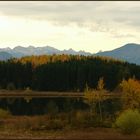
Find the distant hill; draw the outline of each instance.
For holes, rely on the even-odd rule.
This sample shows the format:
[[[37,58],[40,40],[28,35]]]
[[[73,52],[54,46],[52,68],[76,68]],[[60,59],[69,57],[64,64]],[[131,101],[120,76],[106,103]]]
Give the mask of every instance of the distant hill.
[[[140,44],[130,43],[128,44],[127,44],[119,48],[109,51],[100,52],[95,54],[95,55],[102,56],[107,56],[115,58],[124,60],[129,62],[130,63],[134,63],[140,65]]]

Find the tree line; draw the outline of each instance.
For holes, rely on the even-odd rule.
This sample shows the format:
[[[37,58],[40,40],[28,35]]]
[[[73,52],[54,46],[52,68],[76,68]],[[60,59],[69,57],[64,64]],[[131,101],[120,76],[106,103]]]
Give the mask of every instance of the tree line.
[[[91,88],[96,88],[100,77],[104,78],[105,85],[105,89],[109,90],[113,90],[117,88],[118,84],[124,79],[129,79],[127,78],[135,77],[136,79],[140,79],[140,66],[117,60],[106,57],[85,56],[73,55],[43,55],[41,56],[29,56],[18,59],[16,58],[5,61],[0,61],[0,88],[3,89],[11,88],[12,89],[24,89],[29,88],[33,90],[42,91],[84,91],[87,84]]]

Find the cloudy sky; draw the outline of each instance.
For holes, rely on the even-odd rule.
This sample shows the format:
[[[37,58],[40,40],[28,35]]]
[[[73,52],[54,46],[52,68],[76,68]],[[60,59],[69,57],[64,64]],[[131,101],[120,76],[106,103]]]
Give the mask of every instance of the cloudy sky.
[[[94,53],[100,51],[111,50],[115,48],[119,47],[127,43],[140,43],[140,2],[126,1],[107,1],[61,1],[57,2],[53,1],[17,1],[5,2],[0,1],[0,48],[6,47],[10,47],[12,48],[18,45],[26,47],[30,45],[33,45],[37,47],[42,46],[48,45],[56,48],[61,50],[66,49],[72,48],[75,50],[83,50]]]

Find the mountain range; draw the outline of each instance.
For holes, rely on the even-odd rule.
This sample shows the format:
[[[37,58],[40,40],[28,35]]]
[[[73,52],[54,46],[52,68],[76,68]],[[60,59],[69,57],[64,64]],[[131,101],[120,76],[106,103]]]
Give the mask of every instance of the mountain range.
[[[36,55],[45,55],[60,54],[66,54],[81,55],[85,55],[87,56],[92,54],[84,51],[78,51],[78,52],[72,49],[65,50],[61,50],[63,51],[57,49],[53,47],[48,46],[42,47],[37,47],[31,46],[27,47],[17,46],[16,47],[12,49],[8,47],[6,48],[1,48],[0,51],[0,60],[6,60],[13,57],[18,58],[25,56]]]
[[[119,48],[109,51],[100,52],[94,55],[103,56],[107,56],[122,60],[124,60],[130,63],[134,63],[140,65],[140,44],[131,43],[127,44]]]
[[[0,60],[5,60],[9,59],[13,57],[19,58],[24,56],[37,55],[43,55],[62,54],[82,55],[89,56],[89,55],[100,56],[107,56],[115,58],[126,61],[132,63],[134,63],[140,65],[140,44],[131,43],[124,45],[119,48],[109,51],[99,52],[95,54],[89,53],[90,52],[80,51],[76,51],[72,49],[64,50],[59,50],[53,47],[48,46],[42,47],[36,47],[32,46],[26,47],[18,46],[12,49],[8,47],[9,48],[1,48],[0,51]]]

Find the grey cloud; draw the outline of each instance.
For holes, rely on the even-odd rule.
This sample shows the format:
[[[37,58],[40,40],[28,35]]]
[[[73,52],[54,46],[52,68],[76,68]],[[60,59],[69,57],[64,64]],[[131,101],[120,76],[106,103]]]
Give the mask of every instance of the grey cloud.
[[[90,24],[89,28],[94,30],[109,31],[111,26],[111,23],[118,23],[126,25],[135,26],[139,27],[140,23],[139,17],[140,13],[140,2],[124,2],[118,1],[120,2],[95,1],[80,1],[82,2],[74,1],[75,2],[67,1],[58,1],[60,2],[52,1],[31,1],[27,2],[23,1],[17,2],[18,1],[14,2],[0,2],[0,13],[2,13],[6,15],[23,17],[28,18],[43,20],[47,20],[53,22],[54,24],[63,25],[71,23],[76,23],[77,25],[84,26],[82,27],[87,26],[87,23],[91,23]]]

